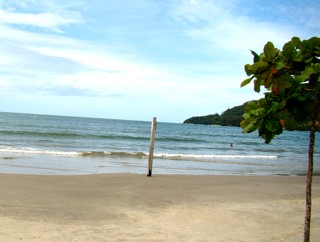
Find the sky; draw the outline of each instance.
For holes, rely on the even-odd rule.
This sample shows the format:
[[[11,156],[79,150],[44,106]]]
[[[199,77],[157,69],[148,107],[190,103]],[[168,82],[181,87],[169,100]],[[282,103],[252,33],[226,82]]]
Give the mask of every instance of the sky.
[[[151,121],[152,117],[157,117],[158,121],[179,123],[190,117],[221,113],[227,109],[240,105],[247,101],[263,97],[263,93],[254,93],[252,84],[240,89],[240,83],[247,78],[243,65],[252,62],[251,50],[261,53],[265,44],[271,40],[279,49],[294,36],[306,39],[320,35],[320,0],[314,0],[238,0],[97,0],[93,1],[81,0],[0,0],[0,112],[15,112],[90,117]]]

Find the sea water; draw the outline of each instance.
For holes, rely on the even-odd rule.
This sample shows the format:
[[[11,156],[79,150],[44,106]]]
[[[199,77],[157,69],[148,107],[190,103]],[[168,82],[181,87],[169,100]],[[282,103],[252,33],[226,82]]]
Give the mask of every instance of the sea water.
[[[148,166],[148,155],[150,142],[151,122],[58,116],[8,113],[0,113],[0,173],[37,174],[88,174],[125,172],[147,174]],[[195,175],[204,174],[249,175],[298,175],[306,173],[308,160],[309,133],[298,131],[286,131],[275,139],[269,144],[265,144],[263,139],[259,138],[257,133],[243,134],[241,128],[237,127],[208,126],[158,122],[156,132],[153,174],[191,174]],[[315,173],[320,173],[319,141],[315,144],[314,163]]]

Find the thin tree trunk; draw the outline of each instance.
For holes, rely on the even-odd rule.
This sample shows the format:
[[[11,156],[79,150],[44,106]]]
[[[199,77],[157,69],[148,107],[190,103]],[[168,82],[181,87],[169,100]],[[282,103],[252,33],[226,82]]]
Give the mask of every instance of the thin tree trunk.
[[[306,210],[305,215],[304,236],[304,242],[309,242],[310,240],[311,217],[312,193],[312,189],[313,167],[313,159],[315,140],[315,136],[316,128],[318,121],[318,116],[320,108],[320,95],[318,92],[317,94],[317,100],[315,108],[314,115],[310,131],[310,136],[308,161],[309,159],[308,166],[308,170],[306,184]]]

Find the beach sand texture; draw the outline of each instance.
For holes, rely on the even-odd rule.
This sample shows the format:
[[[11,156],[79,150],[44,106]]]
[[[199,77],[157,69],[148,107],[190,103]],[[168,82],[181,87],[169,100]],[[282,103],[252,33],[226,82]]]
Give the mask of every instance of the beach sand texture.
[[[212,176],[158,175],[151,177],[135,174],[112,174],[61,176],[0,174],[0,190],[1,194],[0,203],[0,241],[229,241],[302,241],[305,207],[305,177],[278,177]],[[320,241],[320,178],[315,176],[313,191],[312,241]]]

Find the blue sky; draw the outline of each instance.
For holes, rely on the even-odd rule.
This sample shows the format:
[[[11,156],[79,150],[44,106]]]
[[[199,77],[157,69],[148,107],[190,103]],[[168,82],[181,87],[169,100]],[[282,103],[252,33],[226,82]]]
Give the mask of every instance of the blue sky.
[[[180,122],[190,117],[222,112],[227,109],[263,95],[254,93],[252,86],[240,88],[240,84],[245,77],[244,65],[252,62],[251,49],[260,53],[266,41],[272,41],[279,49],[294,36],[306,39],[320,34],[320,0],[291,1],[213,0],[98,0],[94,1],[76,0],[50,0],[46,1],[34,0],[0,0],[0,111],[94,117],[139,120],[151,120],[154,115],[159,121]]]

